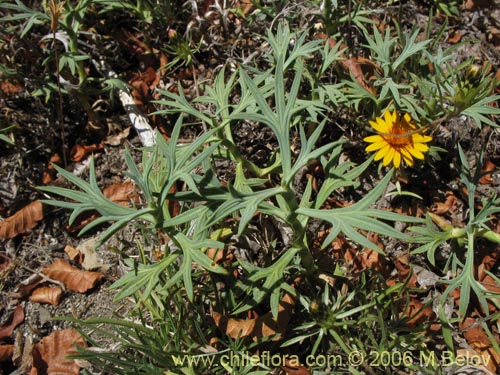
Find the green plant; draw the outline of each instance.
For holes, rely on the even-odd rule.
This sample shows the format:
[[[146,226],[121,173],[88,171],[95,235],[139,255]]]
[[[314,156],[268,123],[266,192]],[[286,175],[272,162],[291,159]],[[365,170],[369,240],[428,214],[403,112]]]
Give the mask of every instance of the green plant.
[[[15,143],[5,134],[3,134],[8,132],[14,128],[14,126],[10,126],[5,128],[0,128],[0,140],[9,144],[13,145]]]
[[[456,289],[460,289],[459,319],[464,318],[470,305],[471,293],[477,298],[483,311],[488,312],[488,301],[497,304],[498,294],[490,291],[476,278],[477,263],[475,262],[476,246],[479,239],[485,239],[493,243],[500,244],[500,235],[487,226],[492,216],[500,213],[500,199],[494,194],[488,199],[483,201],[478,211],[475,200],[475,196],[479,180],[482,176],[481,167],[483,163],[483,155],[479,156],[476,169],[472,171],[465,155],[459,144],[459,153],[461,164],[460,179],[467,191],[468,206],[469,210],[467,223],[465,227],[455,227],[440,217],[431,213],[427,215],[426,227],[416,227],[410,228],[416,233],[415,240],[423,244],[412,252],[416,254],[425,253],[430,263],[436,267],[436,252],[443,244],[451,242],[451,253],[442,269],[442,273],[451,272],[451,279],[441,281],[448,286],[442,296],[441,307],[445,304],[449,295]],[[487,272],[496,282],[500,281],[495,275]]]
[[[167,71],[170,71],[174,68],[187,67],[191,65],[195,60],[195,55],[200,49],[202,42],[201,40],[197,45],[192,46],[194,45],[189,35],[185,37],[180,36],[177,32],[170,38],[169,42],[170,44],[165,48],[168,55],[172,57],[172,59],[166,66],[161,67]]]
[[[366,31],[366,26],[374,23],[374,21],[368,17],[371,13],[371,9],[363,9],[364,1],[357,1],[339,2],[336,0],[322,0],[322,19],[325,25],[325,32],[329,35],[335,37],[341,36],[343,33],[342,27],[347,27],[348,28],[347,32],[351,33],[354,26],[361,30]]]
[[[425,31],[425,39],[418,40],[423,32],[415,27],[411,32],[401,30],[399,25],[395,24],[394,28],[387,27],[383,34],[374,26],[371,30],[363,29],[363,36],[366,41],[365,47],[370,56],[373,67],[369,88],[352,74],[333,85],[324,85],[319,88],[321,92],[320,96],[328,98],[335,106],[349,106],[358,111],[363,110],[368,117],[394,107],[409,114],[422,126],[437,127],[444,121],[462,115],[470,116],[479,128],[483,124],[498,126],[489,116],[500,114],[500,109],[491,105],[500,98],[492,89],[498,84],[486,68],[482,73],[471,73],[470,68],[473,61],[468,59],[454,67],[451,62],[455,55],[454,51],[461,46],[472,41],[465,41],[444,50],[436,45],[442,38],[447,26],[446,21],[435,36],[430,36],[430,30]]]
[[[19,26],[20,30],[20,38],[24,37],[36,26],[45,25],[52,34],[48,34],[43,37],[47,40],[53,40],[53,43],[59,42],[64,45],[65,51],[56,62],[58,67],[58,73],[67,67],[72,76],[78,77],[78,85],[82,85],[85,81],[87,77],[83,63],[89,56],[80,52],[79,45],[80,38],[79,34],[81,30],[82,24],[91,4],[91,0],[79,1],[74,7],[68,2],[52,0],[46,6],[43,10],[39,10],[25,6],[20,0],[16,0],[15,3],[6,3],[0,4],[0,7],[12,11],[13,15],[1,17],[0,22],[14,22],[25,21],[18,26],[16,25],[9,27],[8,31]],[[53,54],[49,54],[49,56],[42,64],[47,65],[54,60]]]
[[[193,103],[209,110],[201,111],[188,102],[182,91],[177,94],[161,91],[165,98],[156,102],[163,108],[157,114],[174,114],[179,116],[169,141],[158,135],[156,147],[143,151],[142,171],[136,166],[130,154],[126,152],[127,174],[134,181],[144,197],[144,204],[136,207],[123,207],[107,200],[97,186],[93,161],[90,166],[89,183],[56,166],[57,171],[81,191],[49,186],[40,189],[66,198],[71,201],[47,200],[46,203],[72,210],[70,223],[87,210],[97,210],[101,217],[83,228],[81,234],[106,222],[112,223],[101,235],[98,246],[129,222],[145,225],[150,234],[163,233],[156,241],[162,246],[164,255],[160,261],[154,262],[143,254],[137,259],[126,260],[131,270],[113,285],[119,289],[118,299],[134,296],[141,305],[146,307],[155,324],[163,325],[164,311],[171,308],[171,299],[184,298],[189,307],[198,303],[206,312],[211,309],[235,316],[268,305],[274,317],[278,316],[282,294],[296,295],[291,281],[299,277],[317,281],[317,271],[307,229],[312,218],[333,227],[324,242],[324,248],[341,233],[365,248],[381,251],[364,233],[371,232],[407,241],[411,238],[389,225],[387,221],[423,222],[419,219],[372,208],[377,199],[384,193],[392,175],[391,171],[362,199],[352,205],[339,209],[322,208],[327,199],[339,189],[358,185],[357,179],[371,163],[371,158],[360,165],[340,161],[344,139],[339,139],[320,146],[316,145],[327,123],[326,116],[327,108],[318,100],[302,94],[300,88],[304,81],[304,60],[323,48],[320,41],[305,42],[306,33],[295,35],[285,26],[280,26],[275,34],[270,32],[267,37],[270,47],[269,70],[248,72],[241,68],[226,78],[225,70],[221,70],[212,87],[205,88],[206,95],[196,98]],[[290,239],[279,239],[285,246],[276,248],[276,239],[260,251],[261,262],[252,262],[241,258],[230,264],[218,264],[207,255],[208,249],[227,249],[224,238],[245,236],[255,216],[275,218],[293,232]],[[267,127],[276,138],[277,148],[264,165],[259,166],[247,159],[234,141],[234,126],[242,122]],[[311,180],[301,195],[294,182],[295,176],[313,160],[319,160],[325,171],[323,184],[317,193],[313,194]],[[208,130],[189,144],[179,145],[178,140],[184,127],[186,115],[190,120],[204,123]],[[217,173],[217,160],[228,160],[235,164],[236,172],[234,180],[222,181]],[[300,151],[292,154],[292,129],[297,129],[300,137]],[[179,215],[171,216],[167,202],[178,201],[181,208]],[[181,344],[184,353],[195,353],[200,348]],[[235,278],[231,270],[241,269],[242,276]],[[239,93],[237,101],[229,102],[234,92]],[[309,135],[306,128],[311,122],[315,125]],[[160,243],[160,238],[168,238],[167,242]],[[183,185],[180,191],[171,188]],[[221,289],[217,284],[228,285]],[[167,369],[170,363],[162,363]]]
[[[324,284],[322,292],[318,298],[305,294],[300,296],[301,307],[305,310],[301,313],[304,322],[295,326],[292,338],[283,344],[284,349],[300,345],[299,351],[303,353],[311,353],[310,360],[317,353],[328,353],[332,370],[343,364],[352,374],[359,369],[363,373],[376,374],[397,373],[397,371],[423,371],[427,374],[434,374],[439,370],[437,363],[430,364],[429,368],[424,368],[419,361],[419,356],[429,356],[431,351],[428,345],[430,340],[426,333],[429,323],[410,325],[409,321],[420,313],[420,311],[410,312],[410,291],[405,283],[396,283],[389,287],[385,276],[370,269],[365,270],[354,276],[339,264],[334,274],[335,288],[328,283]],[[311,366],[312,370],[326,370],[321,362]],[[393,355],[393,359],[382,358]]]
[[[457,16],[460,15],[460,7],[461,3],[459,1],[455,0],[438,0],[440,1],[436,1],[434,6],[436,7],[437,11],[442,13],[449,17],[453,16]]]

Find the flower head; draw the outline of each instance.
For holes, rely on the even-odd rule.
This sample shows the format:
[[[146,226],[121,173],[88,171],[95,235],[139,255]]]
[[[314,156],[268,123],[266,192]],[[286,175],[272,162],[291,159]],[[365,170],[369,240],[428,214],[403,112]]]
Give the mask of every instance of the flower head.
[[[416,124],[412,121],[411,117],[408,113],[401,117],[396,110],[392,112],[385,110],[383,118],[377,117],[375,121],[370,121],[370,124],[378,134],[367,137],[363,140],[371,144],[366,147],[367,152],[377,151],[374,160],[377,161],[383,158],[382,163],[385,167],[392,162],[395,168],[399,168],[402,160],[409,166],[413,166],[414,158],[423,160],[425,152],[429,151],[429,146],[424,144],[432,140],[432,137],[423,134],[425,129],[418,128]]]

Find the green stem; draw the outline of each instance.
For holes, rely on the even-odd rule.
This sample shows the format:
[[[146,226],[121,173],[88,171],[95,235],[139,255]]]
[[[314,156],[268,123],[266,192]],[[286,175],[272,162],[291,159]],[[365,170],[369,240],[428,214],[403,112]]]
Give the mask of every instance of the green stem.
[[[307,244],[306,229],[307,224],[303,225],[298,218],[298,214],[296,213],[299,207],[296,196],[293,191],[288,189],[285,187],[286,190],[283,195],[284,200],[281,200],[280,205],[283,210],[288,213],[286,221],[292,229],[293,233],[293,242],[292,247],[300,249],[301,262],[307,274],[313,273],[315,270],[314,260]]]

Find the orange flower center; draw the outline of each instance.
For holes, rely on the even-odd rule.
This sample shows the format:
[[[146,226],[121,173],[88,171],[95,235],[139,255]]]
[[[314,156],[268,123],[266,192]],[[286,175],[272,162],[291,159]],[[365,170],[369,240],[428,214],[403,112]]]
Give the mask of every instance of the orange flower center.
[[[403,147],[412,143],[411,129],[408,128],[399,124],[394,124],[390,135],[383,135],[384,140],[388,143],[394,148],[398,148]]]

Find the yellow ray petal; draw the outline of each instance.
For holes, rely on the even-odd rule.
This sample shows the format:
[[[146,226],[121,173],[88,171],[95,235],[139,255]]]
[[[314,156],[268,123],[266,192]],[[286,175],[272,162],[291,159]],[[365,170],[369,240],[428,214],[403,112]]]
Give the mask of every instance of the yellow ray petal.
[[[380,149],[376,154],[374,160],[377,161],[383,158],[391,149],[390,145],[387,144],[384,148]]]
[[[395,109],[393,113],[387,110],[384,113],[384,118],[387,125],[392,128],[392,125],[396,122],[397,116],[397,112]]]
[[[383,161],[383,165],[386,166],[392,161],[394,156],[395,152],[394,148],[391,147],[387,153],[385,155]]]
[[[373,128],[378,132],[382,133],[386,133],[390,132],[390,124],[385,122],[382,118],[378,117],[376,119],[375,125],[372,125]]]
[[[428,142],[432,140],[432,137],[428,136],[420,135],[422,134],[414,134],[412,137],[413,142],[418,143],[424,143]]]
[[[415,149],[422,152],[426,152],[430,149],[428,145],[421,143],[416,143],[413,145]]]
[[[378,135],[371,135],[373,136],[368,136],[364,138],[364,141],[367,142],[372,143],[385,142],[385,141],[382,136]]]
[[[412,165],[413,167],[414,162],[413,164],[413,159],[411,158],[407,158],[403,156],[403,158],[406,164],[411,167]]]
[[[412,160],[413,158],[409,151],[405,148],[401,148],[400,151],[405,161],[408,160],[406,159]]]
[[[399,168],[401,163],[401,153],[397,151],[394,154],[393,163],[395,167],[395,168]]]
[[[383,141],[375,143],[374,143],[370,145],[365,148],[365,151],[369,152],[378,150],[386,146],[387,144],[387,142]]]
[[[406,149],[410,152],[412,156],[418,159],[424,160],[424,156],[423,153],[416,149],[412,146],[407,146]]]

